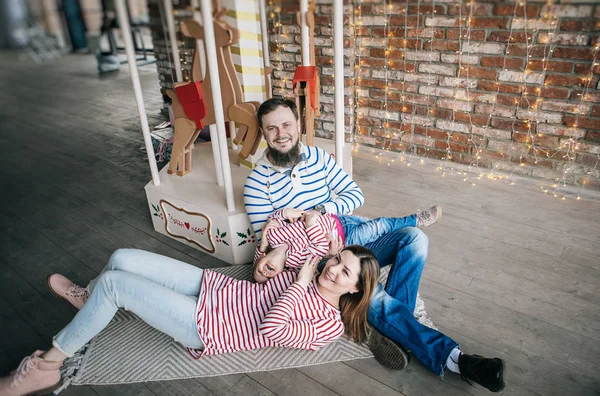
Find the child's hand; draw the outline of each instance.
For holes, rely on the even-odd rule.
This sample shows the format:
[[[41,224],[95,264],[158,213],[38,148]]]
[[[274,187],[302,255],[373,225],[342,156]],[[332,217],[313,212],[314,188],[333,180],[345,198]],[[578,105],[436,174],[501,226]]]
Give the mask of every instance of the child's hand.
[[[297,276],[296,282],[300,284],[305,287],[309,285],[313,278],[315,274],[320,258],[312,256],[314,257],[309,257],[303,265]]]
[[[279,228],[277,221],[273,220],[268,220],[265,224],[263,228],[261,236],[260,249],[263,252],[265,252],[268,246],[268,238],[267,238],[269,230]]]
[[[310,210],[304,214],[304,219],[306,227],[307,228],[308,228],[314,225],[322,214],[318,211],[316,210]]]
[[[299,209],[293,208],[288,208],[284,209],[284,217],[285,217],[291,222],[289,223],[293,223],[297,220],[304,215],[305,211]]]

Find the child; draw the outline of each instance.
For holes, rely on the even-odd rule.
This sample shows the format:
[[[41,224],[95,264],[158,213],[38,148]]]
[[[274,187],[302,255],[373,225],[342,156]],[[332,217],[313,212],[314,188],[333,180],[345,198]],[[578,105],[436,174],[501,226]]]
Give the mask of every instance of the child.
[[[262,239],[255,252],[253,277],[256,282],[263,283],[283,271],[284,267],[293,268],[299,268],[309,257],[316,257],[320,259],[328,255],[330,240],[339,240],[342,247],[355,244],[364,245],[377,239],[384,234],[401,228],[413,226],[428,227],[437,221],[442,216],[442,209],[438,204],[427,210],[418,212],[412,215],[400,218],[390,218],[384,217],[373,219],[356,216],[337,215],[330,213],[321,215],[316,212],[306,212],[298,209],[288,208],[277,210],[270,215],[262,233]]]

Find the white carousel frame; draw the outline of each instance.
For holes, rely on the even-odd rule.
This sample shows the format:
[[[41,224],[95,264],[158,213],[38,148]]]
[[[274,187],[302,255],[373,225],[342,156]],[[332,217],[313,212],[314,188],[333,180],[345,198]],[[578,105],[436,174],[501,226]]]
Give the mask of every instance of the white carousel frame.
[[[130,31],[130,26],[126,11],[125,0],[116,0],[117,12],[124,39],[127,58],[152,178],[145,188],[152,220],[156,231],[232,264],[243,264],[252,261],[256,241],[243,205],[243,186],[250,169],[238,166],[232,171],[225,127],[218,71],[212,12],[211,0],[200,0],[200,8],[206,43],[206,57],[200,61],[208,61],[217,125],[211,127],[211,144],[197,144],[194,150],[193,160],[195,171],[183,177],[167,174],[167,165],[159,172],[156,163]],[[346,172],[352,174],[351,146],[344,144],[343,21],[343,0],[334,0],[335,130],[335,160]],[[164,0],[169,37],[178,81],[182,81],[182,76],[173,15],[172,0]],[[305,17],[308,10],[308,0],[300,0],[302,27],[302,62],[304,66],[309,66],[309,32]],[[263,0],[259,0],[265,66],[269,66],[266,22],[266,8]],[[332,141],[317,138],[314,143],[330,152],[333,147]],[[197,16],[197,0],[192,0],[195,18]]]

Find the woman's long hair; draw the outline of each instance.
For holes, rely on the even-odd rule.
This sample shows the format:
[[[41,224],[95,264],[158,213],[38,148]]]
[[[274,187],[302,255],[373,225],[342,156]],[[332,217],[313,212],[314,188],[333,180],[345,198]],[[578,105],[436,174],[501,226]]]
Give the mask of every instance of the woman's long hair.
[[[374,254],[369,249],[359,245],[351,245],[342,250],[350,251],[360,259],[360,272],[357,284],[358,292],[352,294],[348,293],[340,296],[340,306],[341,316],[347,333],[355,342],[360,343],[366,338],[367,330],[367,317],[371,298],[379,278],[379,272],[380,268],[377,260]]]

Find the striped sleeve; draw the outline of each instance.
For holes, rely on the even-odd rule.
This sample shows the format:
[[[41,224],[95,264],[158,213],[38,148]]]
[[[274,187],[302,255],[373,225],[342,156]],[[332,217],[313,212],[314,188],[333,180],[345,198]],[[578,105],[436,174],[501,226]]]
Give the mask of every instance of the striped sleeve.
[[[347,214],[363,205],[364,201],[364,197],[362,191],[358,186],[342,168],[336,162],[332,156],[323,151],[325,164],[326,182],[331,190],[336,194],[336,197],[328,202],[324,203],[325,208],[328,213],[343,214]]]
[[[269,215],[275,210],[268,196],[266,187],[267,183],[267,176],[254,169],[246,180],[244,187],[244,205],[257,240],[259,243],[262,236],[262,229]],[[260,169],[264,172],[272,172],[268,169]]]
[[[294,310],[298,305],[302,305],[307,292],[307,288],[297,283],[293,283],[272,307],[264,318],[259,327],[261,334],[278,345],[293,348],[316,350],[325,345],[339,338],[343,333],[343,323],[324,316],[298,319],[293,319],[293,314]]]

